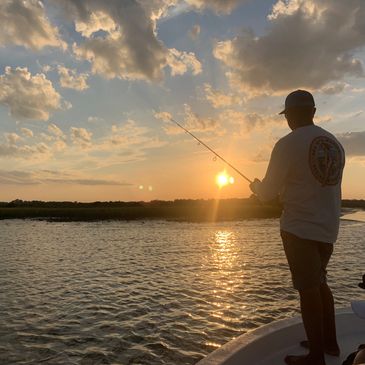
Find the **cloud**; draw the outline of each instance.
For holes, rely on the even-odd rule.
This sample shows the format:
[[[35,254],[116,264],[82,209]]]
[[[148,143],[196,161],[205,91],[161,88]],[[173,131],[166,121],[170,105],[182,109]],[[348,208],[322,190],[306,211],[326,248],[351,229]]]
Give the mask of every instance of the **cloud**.
[[[87,60],[92,63],[92,71],[103,75],[108,78],[118,77],[128,79],[135,79],[158,80],[162,79],[162,69],[165,65],[167,50],[155,36],[155,23],[152,18],[152,8],[149,14],[140,1],[133,0],[121,1],[108,1],[92,0],[85,2],[73,0],[61,0],[56,3],[65,6],[80,30],[84,36],[88,36],[86,41],[78,45],[74,44],[73,49],[78,58]],[[104,36],[95,35],[96,30],[103,30]],[[103,21],[97,23],[97,14],[99,18],[102,13],[104,16]],[[80,23],[83,24],[84,29],[80,29]]]
[[[33,137],[34,133],[33,135],[33,131],[27,128],[24,127],[20,129],[22,134],[23,134],[23,136],[31,138],[29,137]]]
[[[320,116],[316,116],[315,119],[316,124],[325,124],[331,122],[333,120],[333,116],[331,115],[318,115]]]
[[[53,0],[54,4],[63,8],[66,15],[74,21],[76,30],[84,36],[84,40],[78,43],[74,43],[72,47],[74,53],[78,59],[90,61],[93,74],[100,74],[109,79],[118,78],[132,80],[161,81],[164,76],[164,69],[170,66],[172,75],[180,75],[190,70],[195,74],[200,73],[201,65],[193,53],[168,48],[157,38],[156,21],[165,14],[168,7],[177,3],[175,0],[164,0],[142,1],[137,0],[115,1],[90,0],[82,2],[77,0]]]
[[[19,185],[32,185],[37,184],[40,182],[33,179],[31,179],[30,175],[28,172],[20,171],[10,171],[0,170],[0,183],[2,184]]]
[[[98,167],[105,167],[144,160],[147,155],[147,150],[159,148],[167,144],[165,141],[160,140],[153,130],[145,126],[140,125],[135,121],[130,119],[121,123],[113,125],[108,135],[94,141],[87,149],[89,162]],[[80,156],[81,160],[85,154],[82,150],[82,154]],[[92,156],[99,156],[102,155],[102,159]],[[74,150],[73,149],[72,153],[79,152]]]
[[[192,72],[194,76],[202,72],[202,66],[195,56],[193,52],[182,52],[173,48],[169,50],[167,58],[167,62],[171,70],[171,75],[173,76],[178,75],[182,75],[186,73],[189,68]]]
[[[254,113],[247,113],[244,117],[244,121],[247,131],[249,131],[253,129],[258,126],[262,126],[272,121],[271,119],[265,119],[264,117],[257,113],[253,112]]]
[[[345,90],[345,88],[349,85],[343,82],[336,82],[338,83],[334,83],[327,85],[321,89],[321,92],[328,95],[333,95],[338,94]]]
[[[99,185],[104,185],[109,186],[113,185],[118,186],[130,186],[130,183],[118,181],[110,179],[97,179],[84,176],[82,177],[78,174],[71,174],[54,171],[46,170],[24,171],[20,171],[14,170],[12,171],[0,170],[0,184],[21,185],[52,184],[61,184],[94,186]]]
[[[87,118],[88,122],[93,123],[100,122],[104,121],[104,119],[100,117],[94,116],[90,116]]]
[[[283,118],[278,115],[264,115],[253,112],[246,113],[230,109],[220,114],[219,118],[223,124],[223,122],[238,126],[239,126],[239,132],[234,134],[237,136],[243,136],[257,128],[261,128],[265,127],[269,124],[278,124],[283,123]]]
[[[117,25],[114,21],[111,16],[104,12],[100,11],[96,11],[90,14],[88,20],[78,19],[75,22],[75,30],[80,33],[85,37],[91,37],[95,33],[101,30],[111,33],[117,31]]]
[[[45,142],[51,142],[55,139],[54,136],[49,135],[45,133],[40,133],[40,135],[41,139]]]
[[[109,185],[126,186],[130,186],[133,184],[128,183],[124,183],[116,181],[111,180],[99,179],[59,179],[61,178],[56,179],[52,179],[48,178],[43,181],[45,183],[65,184],[80,185],[96,186],[97,185],[104,185],[111,186]]]
[[[22,140],[22,139],[18,134],[14,133],[4,133],[6,140],[9,145],[14,145],[18,142]]]
[[[184,117],[185,126],[188,130],[198,132],[214,132],[219,133],[223,131],[219,131],[219,124],[215,119],[211,118],[207,118],[201,117],[197,114],[192,111],[191,107],[187,104],[184,105],[185,109],[185,119]]]
[[[72,103],[66,100],[62,100],[62,109],[67,110],[68,110],[72,108]]]
[[[251,158],[251,161],[257,163],[268,162],[270,159],[272,148],[264,147],[266,148],[263,148]]]
[[[183,132],[182,129],[175,124],[171,124],[173,123],[173,118],[170,112],[154,112],[154,117],[159,120],[160,120],[166,123],[163,127],[163,131],[164,130],[166,134],[171,135],[181,134]]]
[[[68,145],[64,142],[66,141],[60,140],[56,140],[53,144],[53,148],[56,152],[60,152],[65,150],[67,146]]]
[[[64,88],[68,88],[81,91],[86,89],[89,87],[87,83],[88,74],[85,73],[77,74],[77,71],[73,69],[69,69],[63,66],[59,65],[57,69],[60,77],[60,85]]]
[[[85,59],[92,63],[92,72],[96,74],[101,74],[109,79],[118,77],[124,79],[137,80],[160,81],[163,77],[163,68],[167,65],[171,70],[171,76],[183,75],[190,69],[195,76],[203,70],[201,64],[192,52],[185,52],[174,49],[164,50],[162,48],[154,53],[153,58],[148,61],[142,61],[134,62],[135,57],[132,57],[129,50],[123,44],[121,37],[104,39],[98,38],[93,38],[78,46],[74,44],[73,49],[76,55],[80,59]],[[145,57],[150,57],[146,53]],[[141,54],[146,51],[140,51]]]
[[[357,110],[359,111],[355,111],[349,115],[349,118],[354,119],[352,118],[356,118],[363,114],[364,111],[362,110]]]
[[[182,121],[178,121],[183,127],[192,132],[211,133],[215,135],[220,136],[224,135],[226,132],[222,127],[220,123],[216,119],[209,117],[200,117],[197,113],[193,112],[190,105],[184,103],[184,117]],[[169,112],[156,112],[154,115],[156,119],[162,120],[167,123],[162,127],[166,134],[171,135],[175,135],[184,133],[184,130],[177,125],[171,122],[172,116]]]
[[[149,128],[143,126],[139,126],[134,120],[129,119],[125,123],[118,125],[112,125],[112,133],[110,137],[107,142],[107,146],[114,148],[116,146],[123,149],[129,149],[134,148],[138,150],[143,150],[151,148],[155,148],[163,146],[165,142],[159,140],[157,137],[151,136]]]
[[[39,63],[40,68],[43,73],[47,73],[50,72],[53,68],[52,66],[48,65],[40,65]]]
[[[271,25],[267,34],[258,37],[250,31],[246,31],[233,39],[217,42],[214,49],[214,54],[228,69],[228,76],[233,84],[249,94],[283,93],[296,88],[321,89],[329,83],[343,80],[347,76],[359,77],[363,75],[363,66],[360,60],[354,56],[355,52],[365,45],[364,31],[365,27],[365,2],[361,0],[324,0],[320,1],[310,0],[290,0],[286,1],[277,1],[269,18]]]
[[[47,128],[49,133],[56,137],[61,139],[65,139],[65,136],[62,130],[56,125],[52,123]]]
[[[49,134],[44,133],[40,133],[40,136],[43,141],[48,143],[49,146],[53,152],[59,152],[64,151],[67,147],[66,141],[67,139],[66,135],[63,132],[59,127],[52,123],[47,128]],[[84,147],[84,144],[81,145]]]
[[[229,107],[233,105],[240,105],[242,104],[244,100],[243,96],[238,96],[231,93],[227,94],[214,89],[212,87],[210,84],[206,83],[204,86],[205,97],[214,108],[222,108]]]
[[[164,121],[169,121],[173,118],[172,117],[171,113],[167,112],[154,112],[154,117],[157,119]]]
[[[62,41],[59,35],[58,30],[55,26],[51,24],[47,18],[41,1],[35,0],[2,0],[0,3],[0,22],[1,26],[0,39],[0,46],[12,44],[25,47],[34,50],[39,50],[47,46],[64,48],[65,50],[67,47],[66,43]]]
[[[194,40],[196,40],[200,34],[201,33],[201,29],[200,25],[197,24],[195,25],[190,29],[189,34],[190,38]]]
[[[42,142],[32,146],[28,145],[24,145],[20,146],[13,144],[8,143],[0,144],[0,158],[3,157],[17,158],[33,160],[38,159],[48,159],[51,155],[51,150],[46,144]]]
[[[238,4],[247,2],[247,0],[186,0],[189,4],[199,9],[209,8],[217,12],[218,13],[230,13]]]
[[[5,68],[5,74],[0,76],[0,103],[8,107],[12,116],[16,118],[29,119],[48,120],[51,112],[61,109],[61,97],[54,88],[50,80],[48,80],[44,74],[31,75],[27,68],[22,68],[18,67],[14,69],[9,66]]]
[[[362,132],[350,132],[339,134],[337,134],[337,137],[340,142],[343,146],[345,150],[347,156],[365,156],[365,131],[360,131]]]
[[[214,135],[221,136],[225,134],[225,130],[221,126],[221,125],[216,119],[208,117],[200,117],[197,113],[193,112],[190,105],[186,104],[184,106],[184,119],[180,123],[183,127],[192,132],[196,132],[213,133]],[[171,123],[167,123],[171,120],[171,114],[167,112],[161,112],[159,113],[155,113],[155,117],[166,122],[163,128],[166,134],[171,135],[181,134],[185,132],[183,129]]]
[[[84,128],[80,128],[72,127],[70,129],[71,135],[71,139],[74,144],[78,145],[82,148],[86,148],[91,146],[91,141],[92,133],[88,131]]]
[[[130,50],[123,45],[123,39],[120,37],[116,39],[108,38],[110,39],[95,38],[91,39],[80,45],[73,44],[74,52],[78,59],[84,59],[88,61],[92,64],[92,72],[95,74],[100,74],[109,79],[118,77],[124,79],[158,81],[162,79],[162,68],[166,61],[165,54],[162,50],[157,49],[152,55],[150,60],[146,61],[136,59],[139,55],[132,56]]]

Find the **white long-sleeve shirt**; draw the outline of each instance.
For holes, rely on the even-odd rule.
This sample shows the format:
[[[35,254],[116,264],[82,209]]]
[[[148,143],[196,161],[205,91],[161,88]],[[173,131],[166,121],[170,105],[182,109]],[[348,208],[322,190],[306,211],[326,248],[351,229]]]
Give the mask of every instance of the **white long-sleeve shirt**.
[[[345,154],[342,146],[332,134],[315,125],[309,125],[296,129],[278,141],[274,147],[266,174],[262,182],[256,186],[256,192],[261,201],[268,201],[274,199],[279,194],[284,207],[280,222],[281,229],[294,234],[301,238],[331,243],[335,242],[338,234],[341,203],[341,188],[342,174],[345,162]]]

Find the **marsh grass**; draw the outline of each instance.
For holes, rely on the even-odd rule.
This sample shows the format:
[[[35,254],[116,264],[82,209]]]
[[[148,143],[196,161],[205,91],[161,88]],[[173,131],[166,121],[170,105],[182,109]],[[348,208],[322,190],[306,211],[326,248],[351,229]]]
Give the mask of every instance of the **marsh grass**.
[[[0,203],[0,219],[43,219],[51,221],[85,221],[108,220],[135,220],[158,219],[195,222],[240,220],[252,218],[275,218],[280,216],[282,209],[281,205],[276,201],[269,204],[262,204],[253,198],[245,199],[203,200],[187,200],[161,201],[157,200],[149,202],[95,202],[91,203],[69,202],[52,202],[15,200],[9,203]],[[343,200],[343,207],[354,208],[365,208],[365,200]]]
[[[61,221],[82,221],[105,220],[126,220],[149,219],[159,219],[189,221],[211,221],[234,220],[253,218],[261,218],[278,217],[281,212],[281,208],[278,204],[264,205],[254,202],[249,199],[231,199],[227,200],[186,200],[164,201],[140,202],[97,202],[93,203],[61,202],[29,202],[17,201],[0,205],[0,219],[43,219]]]

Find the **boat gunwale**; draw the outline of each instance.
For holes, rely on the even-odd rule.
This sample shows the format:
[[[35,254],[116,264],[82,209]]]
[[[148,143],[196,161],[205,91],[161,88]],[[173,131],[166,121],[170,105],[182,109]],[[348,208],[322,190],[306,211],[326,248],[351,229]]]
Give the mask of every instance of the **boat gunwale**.
[[[256,341],[275,332],[297,325],[302,325],[302,319],[300,315],[297,316],[274,321],[247,332],[228,342],[208,355],[197,363],[195,365],[222,365],[232,357],[236,353],[240,351],[245,347],[247,347]],[[336,316],[349,314],[354,315],[354,313],[350,307],[336,309]]]

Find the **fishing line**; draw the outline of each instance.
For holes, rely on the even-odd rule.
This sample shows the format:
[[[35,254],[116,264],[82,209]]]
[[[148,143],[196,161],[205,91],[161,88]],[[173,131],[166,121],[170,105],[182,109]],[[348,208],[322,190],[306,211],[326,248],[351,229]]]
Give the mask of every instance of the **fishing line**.
[[[198,143],[204,146],[218,158],[226,164],[236,172],[242,177],[250,183],[254,182],[247,177],[235,167],[216,152],[210,147],[202,141],[192,133],[174,119],[172,117],[168,117],[168,119],[182,129],[192,137],[196,140],[198,141]]]

